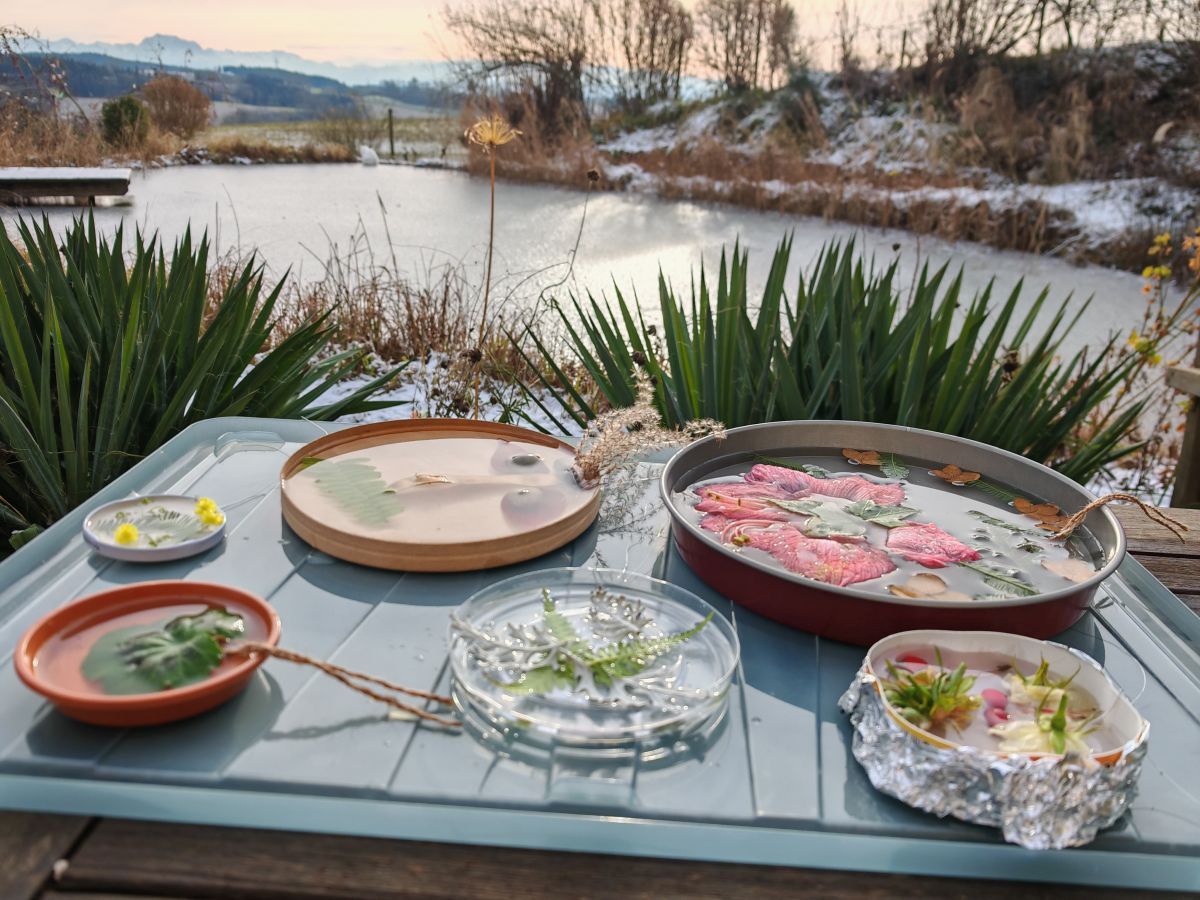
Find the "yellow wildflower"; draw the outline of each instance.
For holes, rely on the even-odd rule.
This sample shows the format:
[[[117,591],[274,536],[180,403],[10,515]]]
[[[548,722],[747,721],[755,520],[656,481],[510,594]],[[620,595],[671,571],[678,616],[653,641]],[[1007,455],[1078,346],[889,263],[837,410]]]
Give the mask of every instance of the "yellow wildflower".
[[[124,523],[117,526],[113,535],[115,542],[121,545],[129,546],[137,543],[139,538],[139,530],[135,525],[128,523]]]
[[[490,154],[497,148],[510,142],[523,133],[513,128],[504,118],[497,114],[493,114],[490,118],[479,120],[465,132],[465,136],[469,142],[480,146]]]
[[[202,523],[208,526],[217,527],[221,525],[225,522],[225,515],[218,510],[214,509],[206,509],[197,514]]]
[[[225,521],[225,517],[215,502],[210,498],[202,497],[197,500],[195,508],[195,514],[202,523],[208,526],[216,527],[222,525]]]

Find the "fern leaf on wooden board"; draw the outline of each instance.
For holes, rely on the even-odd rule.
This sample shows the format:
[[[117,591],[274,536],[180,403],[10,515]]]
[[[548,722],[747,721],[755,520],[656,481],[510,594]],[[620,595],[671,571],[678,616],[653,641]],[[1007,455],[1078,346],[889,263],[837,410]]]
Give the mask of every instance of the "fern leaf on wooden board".
[[[383,527],[404,508],[378,470],[364,459],[349,459],[340,461],[320,461],[307,468],[305,472],[312,477],[323,494],[333,501],[347,514],[362,524],[372,527]]]

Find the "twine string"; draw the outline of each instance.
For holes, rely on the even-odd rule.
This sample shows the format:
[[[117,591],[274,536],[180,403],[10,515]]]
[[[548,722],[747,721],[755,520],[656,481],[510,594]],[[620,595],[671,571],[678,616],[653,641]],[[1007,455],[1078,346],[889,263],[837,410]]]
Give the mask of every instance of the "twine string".
[[[1171,531],[1181,542],[1185,541],[1185,534],[1189,531],[1188,526],[1169,516],[1160,509],[1143,501],[1135,496],[1124,493],[1111,493],[1091,502],[1068,518],[1063,527],[1052,535],[1052,539],[1061,540],[1070,536],[1084,521],[1091,512],[1109,503],[1118,501],[1136,504],[1150,520]]]
[[[462,722],[441,716],[395,698],[375,691],[357,682],[373,684],[394,692],[432,701],[445,706],[451,705],[452,699],[446,696],[405,687],[377,677],[347,669],[332,663],[262,642],[250,641],[240,641],[228,651],[239,654],[258,653],[292,663],[314,667],[352,690],[419,718],[447,727],[460,727]]]

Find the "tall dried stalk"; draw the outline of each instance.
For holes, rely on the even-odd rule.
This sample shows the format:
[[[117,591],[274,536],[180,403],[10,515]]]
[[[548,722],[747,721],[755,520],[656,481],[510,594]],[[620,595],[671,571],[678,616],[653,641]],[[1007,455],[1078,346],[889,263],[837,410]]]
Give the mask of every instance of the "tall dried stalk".
[[[467,140],[482,147],[489,157],[489,183],[490,189],[488,243],[478,348],[472,355],[476,366],[472,418],[480,418],[480,398],[481,374],[479,368],[482,359],[486,330],[494,245],[496,150],[520,136],[521,132],[513,128],[499,115],[493,114],[490,118],[478,121],[466,133]]]

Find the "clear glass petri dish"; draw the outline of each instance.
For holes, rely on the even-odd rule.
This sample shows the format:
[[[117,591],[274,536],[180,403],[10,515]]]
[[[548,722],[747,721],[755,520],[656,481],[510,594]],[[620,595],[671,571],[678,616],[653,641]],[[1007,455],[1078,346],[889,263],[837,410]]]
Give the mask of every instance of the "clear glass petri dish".
[[[519,729],[532,740],[595,746],[657,741],[705,730],[724,713],[730,683],[739,658],[739,643],[733,627],[723,615],[693,593],[658,579],[606,569],[562,568],[523,574],[494,584],[473,595],[452,614],[449,635],[449,654],[458,702],[502,730]]]

